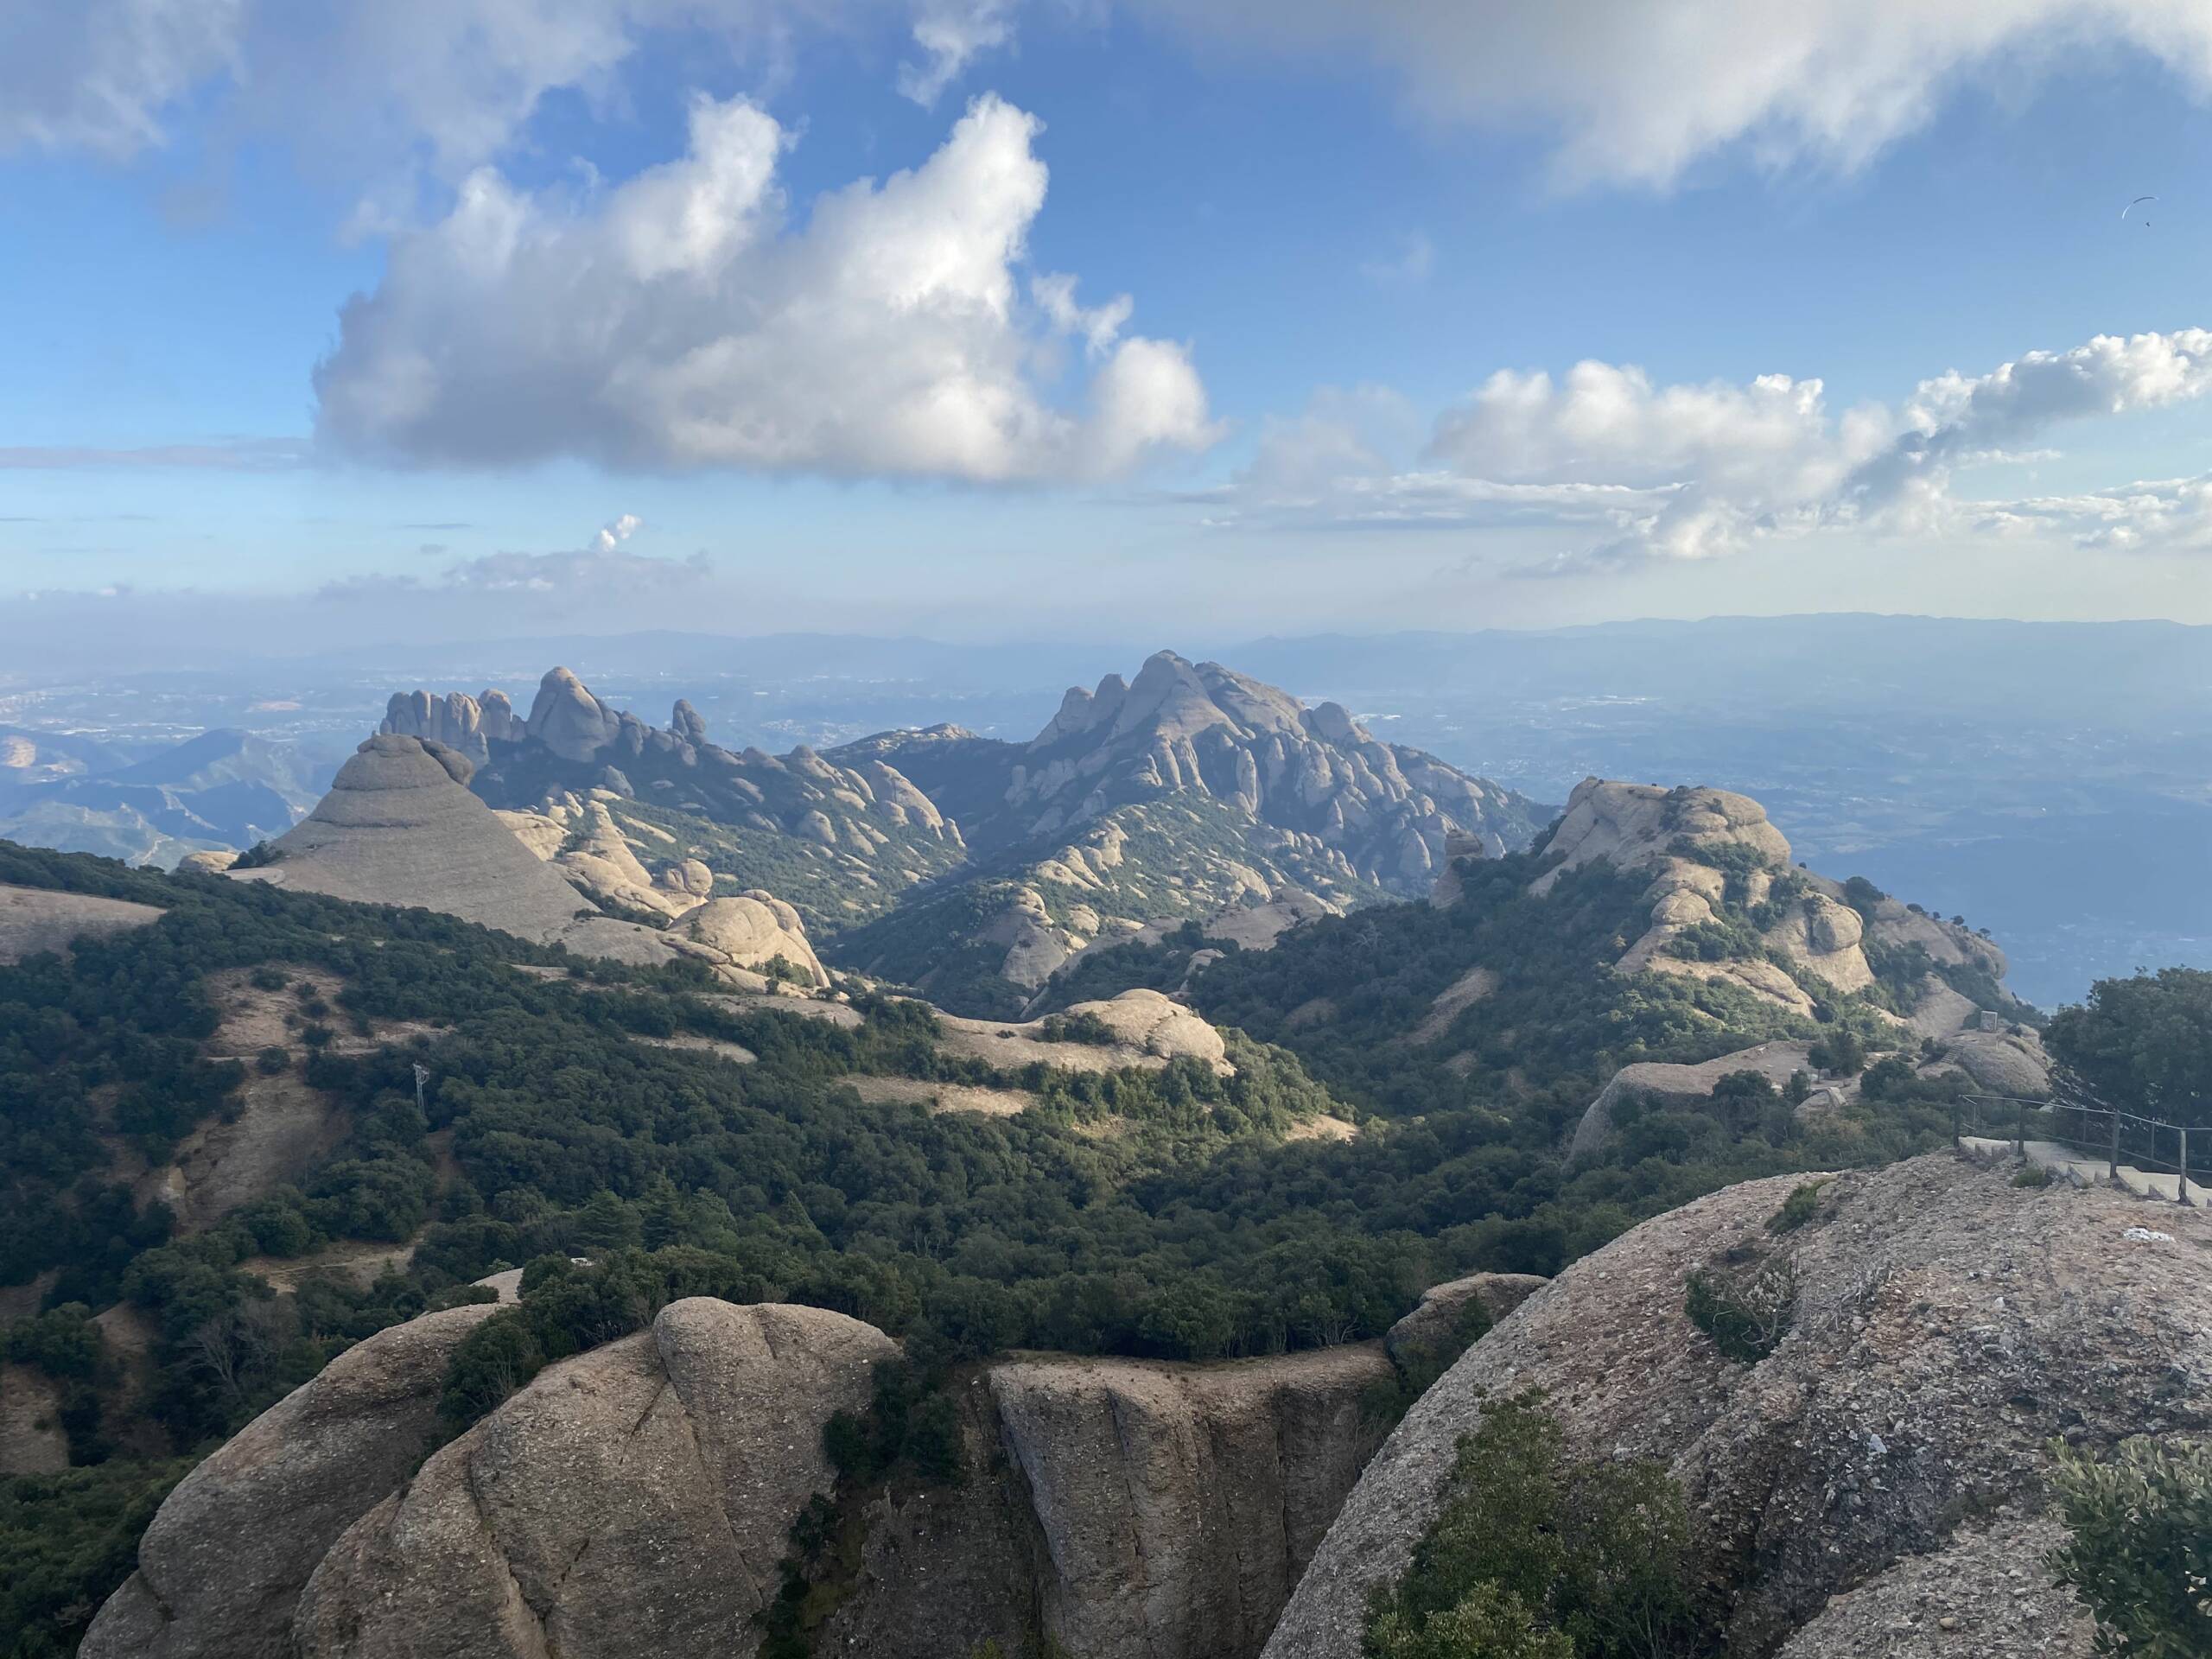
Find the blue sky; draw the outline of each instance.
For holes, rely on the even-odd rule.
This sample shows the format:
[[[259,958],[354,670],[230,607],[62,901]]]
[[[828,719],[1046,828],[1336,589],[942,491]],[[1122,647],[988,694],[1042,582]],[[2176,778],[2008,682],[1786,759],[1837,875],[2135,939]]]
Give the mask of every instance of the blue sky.
[[[1858,6],[1659,8],[1604,0],[1542,9],[1229,0],[468,0],[280,7],[272,0],[90,0],[0,18],[0,632],[346,639],[626,626],[903,628],[966,638],[1507,625],[1824,608],[2212,620],[2211,341],[2202,273],[2212,267],[2212,28],[2151,0],[1872,0]]]

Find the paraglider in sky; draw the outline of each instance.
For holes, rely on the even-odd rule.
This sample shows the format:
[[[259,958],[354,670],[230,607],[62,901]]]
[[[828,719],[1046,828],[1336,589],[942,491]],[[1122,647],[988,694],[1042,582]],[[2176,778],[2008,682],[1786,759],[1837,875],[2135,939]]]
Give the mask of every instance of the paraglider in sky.
[[[2155,195],[2144,195],[2133,199],[2123,209],[2120,217],[2123,221],[2126,219],[2134,207],[2158,200]],[[2144,222],[2147,229],[2150,223],[2147,215]]]

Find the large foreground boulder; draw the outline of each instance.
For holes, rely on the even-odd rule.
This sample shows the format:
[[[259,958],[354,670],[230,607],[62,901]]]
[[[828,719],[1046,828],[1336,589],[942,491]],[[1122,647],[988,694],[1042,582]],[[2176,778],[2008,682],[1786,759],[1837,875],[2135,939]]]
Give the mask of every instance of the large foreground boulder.
[[[139,1573],[101,1613],[86,1654],[356,1659],[747,1659],[764,1637],[759,1615],[781,1592],[796,1520],[834,1485],[823,1433],[832,1414],[866,1407],[874,1364],[899,1351],[874,1328],[823,1310],[692,1300],[670,1305],[648,1329],[557,1364],[414,1471],[451,1346],[490,1306],[419,1320],[366,1343],[242,1433],[178,1490],[149,1532]],[[1029,1355],[988,1364],[957,1386],[962,1478],[886,1497],[847,1491],[835,1585],[817,1586],[815,1652],[965,1659],[992,1638],[1010,1656],[1039,1652],[1044,1638],[1093,1659],[1253,1659],[1375,1444],[1369,1397],[1394,1374],[1378,1344],[1209,1366]],[[363,1403],[357,1373],[389,1374],[406,1357],[408,1418]],[[287,1456],[315,1473],[310,1482],[270,1474]]]
[[[1827,1181],[1811,1221],[1779,1235],[1768,1225],[1799,1181],[1789,1176],[1732,1186],[1638,1227],[1540,1290],[1424,1395],[1369,1467],[1300,1585],[1266,1650],[1269,1659],[1339,1659],[1357,1653],[1370,1592],[1402,1577],[1443,1500],[1458,1440],[1480,1420],[1485,1398],[1539,1386],[1582,1454],[1656,1458],[1672,1466],[1730,1606],[1730,1653],[1823,1659],[1872,1652],[2087,1656],[2088,1641],[2037,1555],[2052,1439],[2101,1449],[2135,1433],[2186,1437],[2212,1429],[2212,1281],[2202,1272],[2212,1217],[2103,1190],[2013,1188],[2006,1173],[1939,1154]],[[1684,1315],[1687,1280],[1698,1268],[1739,1267],[1749,1253],[1791,1274],[1793,1321],[1770,1356],[1752,1365],[1727,1359]],[[1878,1626],[1891,1645],[1863,1645]]]
[[[779,1566],[798,1512],[834,1480],[822,1440],[830,1416],[867,1403],[874,1364],[897,1351],[879,1331],[840,1314],[802,1306],[737,1306],[702,1297],[673,1303],[645,1330],[552,1368],[431,1461],[346,1533],[322,1561],[299,1601],[296,1632],[302,1659],[461,1659],[728,1658],[755,1652],[760,1633],[753,1620],[780,1588]]]
[[[256,1420],[191,1472],[162,1505],[139,1544],[138,1569],[103,1608],[79,1648],[81,1659],[287,1659],[294,1605],[308,1577],[339,1536],[403,1481],[432,1442],[437,1402],[453,1350],[494,1308],[479,1305],[428,1314],[368,1338]]]

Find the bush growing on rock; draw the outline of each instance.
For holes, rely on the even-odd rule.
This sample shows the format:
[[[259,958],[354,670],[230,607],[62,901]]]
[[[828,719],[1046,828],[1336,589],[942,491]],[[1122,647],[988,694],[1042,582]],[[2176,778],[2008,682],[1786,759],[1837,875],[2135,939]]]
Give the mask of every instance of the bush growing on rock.
[[[1726,1357],[1746,1364],[1758,1363],[1772,1352],[1787,1332],[1793,1315],[1796,1289],[1795,1273],[1785,1256],[1731,1269],[1700,1268],[1688,1276],[1684,1313]]]
[[[2196,1659],[2212,1651],[2212,1446],[2172,1450],[2140,1438],[2125,1442],[2110,1460],[2101,1462],[2059,1445],[2056,1484],[2060,1506],[2073,1536],[2049,1559],[2058,1581],[2072,1587],[2098,1618],[2097,1652],[2138,1659]]]
[[[1452,1494],[1416,1551],[1406,1579],[1393,1591],[1377,1592],[1367,1618],[1363,1651],[1368,1659],[1662,1659],[1698,1651],[1705,1631],[1693,1588],[1698,1580],[1690,1522],[1681,1492],[1660,1464],[1647,1459],[1578,1460],[1567,1451],[1564,1429],[1536,1389],[1486,1404],[1479,1427],[1461,1439],[1449,1484]]]

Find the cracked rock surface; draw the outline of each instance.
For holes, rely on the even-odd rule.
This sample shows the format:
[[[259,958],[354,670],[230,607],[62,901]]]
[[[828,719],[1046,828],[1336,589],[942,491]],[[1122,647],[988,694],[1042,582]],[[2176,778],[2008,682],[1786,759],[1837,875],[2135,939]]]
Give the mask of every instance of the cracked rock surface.
[[[402,1481],[431,1442],[448,1362],[460,1342],[496,1308],[478,1304],[424,1315],[365,1340],[260,1416],[194,1469],[165,1501],[139,1544],[138,1569],[106,1603],[79,1647],[85,1659],[289,1659],[290,1616],[301,1589],[334,1541]]]
[[[1332,1659],[1357,1652],[1370,1589],[1400,1577],[1441,1503],[1457,1439],[1478,1422],[1485,1395],[1539,1386],[1583,1454],[1652,1456],[1672,1466],[1728,1605],[1731,1654],[1830,1659],[1866,1652],[2088,1655],[2087,1637],[2040,1562],[2042,1512],[2054,1438],[2101,1451],[2133,1434],[2189,1437],[2212,1428],[2212,1214],[2152,1205],[2111,1189],[2012,1188],[2007,1167],[1986,1168],[1945,1153],[1829,1179],[1810,1224],[1777,1236],[1766,1225],[1801,1178],[1783,1177],[1732,1186],[1639,1226],[1552,1281],[1428,1390],[1369,1466],[1299,1586],[1266,1650],[1269,1659]],[[1788,1256],[1795,1271],[1795,1319],[1777,1348],[1755,1365],[1726,1360],[1683,1314],[1688,1274],[1749,1252]],[[2126,1235],[2149,1220],[2170,1236],[2139,1243]]]
[[[797,1306],[739,1306],[701,1297],[671,1304],[649,1329],[556,1365],[425,1465],[413,1481],[365,1515],[328,1553],[299,1601],[296,1635],[301,1659],[597,1659],[649,1654],[672,1659],[742,1659],[759,1645],[753,1615],[776,1593],[790,1526],[803,1504],[833,1482],[821,1434],[830,1414],[866,1406],[874,1363],[895,1356],[895,1345],[873,1327],[831,1312]]]

